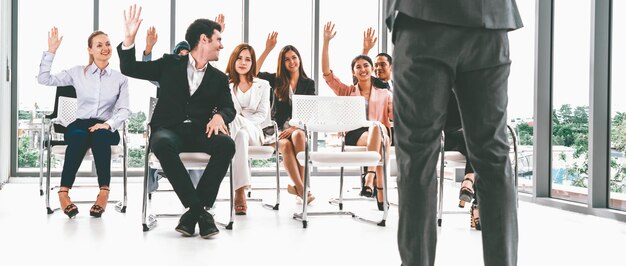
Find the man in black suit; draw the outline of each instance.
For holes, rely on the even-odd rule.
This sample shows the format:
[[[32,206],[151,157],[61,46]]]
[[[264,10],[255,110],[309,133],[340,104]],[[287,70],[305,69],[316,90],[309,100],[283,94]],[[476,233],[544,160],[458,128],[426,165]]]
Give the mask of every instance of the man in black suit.
[[[440,135],[445,123],[447,104],[453,89],[457,96],[469,159],[476,173],[476,192],[479,204],[483,241],[483,255],[485,265],[509,266],[517,264],[518,232],[516,201],[517,195],[508,154],[509,148],[506,138],[507,84],[510,66],[508,39],[507,32],[523,26],[514,0],[388,0],[387,24],[393,32],[394,50],[394,116],[398,170],[399,216],[398,244],[403,265],[434,265],[437,239],[436,208],[436,167]]]
[[[127,16],[125,12],[125,39],[117,48],[119,54],[121,72],[129,77],[157,81],[161,86],[161,94],[150,123],[152,134],[150,141],[151,149],[159,160],[167,176],[182,204],[190,209],[182,215],[176,230],[186,236],[194,235],[196,223],[200,230],[201,237],[208,238],[219,232],[211,215],[205,211],[204,207],[210,207],[214,204],[221,182],[225,175],[235,151],[235,144],[228,134],[226,125],[234,119],[235,111],[229,90],[228,79],[224,73],[212,67],[208,62],[218,60],[219,52],[223,47],[221,43],[220,25],[208,19],[198,19],[188,27],[185,37],[192,51],[186,56],[166,55],[157,60],[149,62],[138,62],[135,58],[134,40],[141,22],[140,16],[141,8],[131,7]],[[212,156],[195,190],[189,175],[179,157],[182,151],[189,152],[204,152]]]

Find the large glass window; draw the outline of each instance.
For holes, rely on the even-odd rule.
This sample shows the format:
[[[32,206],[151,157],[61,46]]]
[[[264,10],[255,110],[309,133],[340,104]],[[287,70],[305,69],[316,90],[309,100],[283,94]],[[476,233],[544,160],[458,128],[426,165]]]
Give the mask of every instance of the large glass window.
[[[292,45],[297,48],[301,56],[301,63],[306,74],[312,79],[313,60],[312,62],[312,5],[311,1],[298,1],[297,5],[293,1],[285,0],[250,0],[250,15],[249,42],[255,49],[258,57],[263,52],[268,34],[273,31],[278,32],[277,43],[273,51],[269,54],[264,63],[261,70],[263,72],[275,73],[277,68],[277,60],[280,50],[287,45]]]
[[[76,65],[84,65],[88,62],[87,43],[87,38],[93,30],[93,1],[70,1],[66,0],[50,1],[25,0],[16,2],[18,5],[18,66],[17,70],[18,98],[18,149],[17,153],[18,171],[27,171],[34,172],[39,170],[39,153],[41,118],[43,114],[51,113],[54,105],[55,88],[41,85],[37,82],[38,68],[43,52],[47,50],[47,34],[53,26],[57,27],[63,39],[62,43],[56,54],[51,73],[58,73],[63,70],[68,69]],[[90,164],[84,163],[79,171],[90,171]],[[59,170],[60,165],[56,164],[53,170]],[[116,17],[121,18],[120,14]]]
[[[323,32],[324,26],[328,21],[332,21],[335,25],[336,36],[330,41],[329,51],[330,67],[335,75],[344,83],[348,84],[352,84],[352,76],[351,61],[358,55],[362,54],[363,42],[363,34],[366,29],[370,27],[376,30],[377,37],[381,35],[378,31],[378,1],[374,0],[352,0],[338,1],[322,0],[320,3],[320,57],[317,62],[320,64],[319,73],[319,95],[335,95],[323,79],[321,64],[321,50],[323,42]],[[379,50],[379,43],[369,51],[369,57],[375,57]]]
[[[509,101],[508,110],[509,125],[514,128],[518,136],[519,144],[518,160],[519,190],[530,193],[532,192],[533,179],[533,120],[534,73],[532,70],[534,69],[535,39],[535,1],[518,1],[517,3],[524,24],[523,28],[510,32],[509,36],[512,64],[508,84]],[[513,158],[512,152],[510,157]]]
[[[626,17],[617,15],[626,13],[626,2],[622,1],[613,1],[612,11],[613,15],[612,27],[613,31],[611,39],[613,49],[612,54],[611,96],[610,153],[609,189],[610,193],[609,207],[619,209],[626,210],[626,104],[623,99],[626,99],[626,76],[620,74],[626,70],[626,50],[622,48],[626,46],[626,35],[622,33],[626,30]]]
[[[586,0],[556,0],[554,11],[554,52],[553,79],[552,144],[551,195],[554,197],[579,202],[587,202],[588,186],[588,118],[590,58],[590,2]]]
[[[159,37],[152,51],[152,60],[158,59],[165,53],[170,53],[169,43],[170,37],[170,0],[125,0],[123,1],[114,1],[100,2],[99,12],[99,28],[108,34],[113,46],[117,47],[124,39],[124,20],[122,15],[124,11],[128,12],[131,5],[135,4],[142,7],[141,17],[143,21],[135,39],[136,59],[140,61],[146,46],[147,28],[154,26]],[[144,123],[149,106],[149,98],[156,96],[156,86],[148,81],[133,78],[129,78],[130,105],[132,114],[128,121],[129,151],[129,167],[134,168],[143,167],[144,148],[146,141],[144,137]],[[115,51],[110,63],[114,69],[119,70],[119,57]],[[123,162],[120,160],[112,165],[113,170],[120,170]]]
[[[354,58],[362,53],[363,47],[363,34],[370,27],[376,30],[376,35],[380,37],[378,16],[379,6],[377,0],[354,0],[338,1],[320,0],[319,42],[320,56],[317,60],[320,65],[318,75],[318,95],[331,96],[335,94],[326,83],[323,77],[321,65],[321,51],[323,43],[323,35],[324,25],[330,21],[335,24],[336,36],[330,41],[329,50],[329,54],[330,68],[337,77],[345,84],[352,84],[353,78],[351,63]],[[336,134],[320,134],[318,141],[319,149],[337,149],[341,144],[340,140]],[[380,44],[378,43],[370,50],[368,55],[373,59],[379,52]],[[337,171],[337,168],[329,168],[330,171]]]

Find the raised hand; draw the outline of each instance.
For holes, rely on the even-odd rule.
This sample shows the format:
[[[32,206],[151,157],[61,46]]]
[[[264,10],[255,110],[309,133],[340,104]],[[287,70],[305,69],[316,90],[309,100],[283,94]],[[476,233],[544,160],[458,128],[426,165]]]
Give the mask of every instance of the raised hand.
[[[129,7],[128,15],[124,9],[124,18],[125,36],[124,45],[127,46],[134,44],[135,37],[137,33],[141,23],[144,20],[140,18],[142,8],[137,9],[136,4]]]
[[[220,33],[223,33],[225,29],[225,16],[221,13],[215,18],[215,22],[216,22],[221,26],[221,30]]]
[[[368,54],[370,50],[374,47],[377,41],[377,37],[375,37],[375,31],[373,28],[369,27],[363,34],[363,54],[366,55]]]
[[[336,31],[334,31],[335,24],[330,21],[326,23],[324,27],[324,33],[323,35],[324,41],[329,41],[336,36]]]
[[[48,52],[55,54],[57,50],[62,42],[63,36],[59,37],[58,33],[58,29],[54,26],[48,33]]]
[[[266,50],[273,50],[275,47],[277,43],[277,37],[278,33],[274,31],[270,33],[269,32],[266,42]]]
[[[144,51],[146,55],[150,54],[154,45],[155,45],[158,40],[158,35],[154,26],[148,28],[146,38],[146,47],[145,51]]]

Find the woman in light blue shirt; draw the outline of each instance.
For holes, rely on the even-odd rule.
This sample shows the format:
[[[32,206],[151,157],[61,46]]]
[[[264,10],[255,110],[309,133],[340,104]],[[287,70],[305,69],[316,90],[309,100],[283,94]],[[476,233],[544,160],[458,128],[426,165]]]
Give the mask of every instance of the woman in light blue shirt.
[[[119,144],[120,138],[117,129],[121,128],[130,114],[129,106],[128,79],[118,71],[112,70],[109,65],[109,60],[113,51],[108,36],[99,30],[89,35],[88,42],[89,64],[85,66],[76,66],[54,75],[50,74],[53,60],[63,38],[59,37],[58,30],[55,26],[48,34],[48,51],[44,52],[41,62],[38,78],[38,82],[43,85],[54,86],[66,86],[71,85],[75,87],[77,98],[77,106],[76,120],[69,125],[64,136],[67,146],[62,173],[61,186],[58,193],[61,206],[65,214],[72,218],[78,214],[78,207],[71,202],[68,194],[74,182],[77,171],[88,149],[92,150],[97,172],[100,190],[95,203],[90,210],[90,216],[100,217],[105,210],[109,194],[110,174],[111,146]]]

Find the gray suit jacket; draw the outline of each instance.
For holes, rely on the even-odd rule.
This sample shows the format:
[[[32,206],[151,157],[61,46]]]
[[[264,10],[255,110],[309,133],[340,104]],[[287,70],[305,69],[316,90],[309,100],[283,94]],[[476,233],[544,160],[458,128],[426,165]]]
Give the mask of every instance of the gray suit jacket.
[[[520,28],[523,26],[515,0],[387,0],[387,23],[389,28],[393,30],[393,23],[397,11],[410,17],[421,20],[459,26],[484,28],[489,29],[501,29],[512,30]]]

